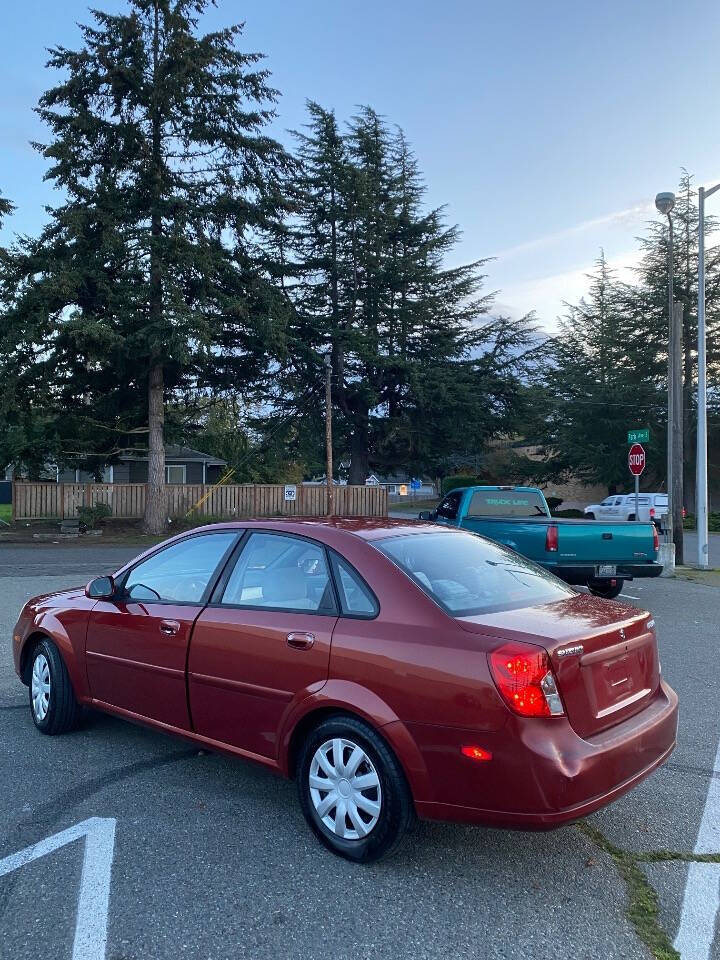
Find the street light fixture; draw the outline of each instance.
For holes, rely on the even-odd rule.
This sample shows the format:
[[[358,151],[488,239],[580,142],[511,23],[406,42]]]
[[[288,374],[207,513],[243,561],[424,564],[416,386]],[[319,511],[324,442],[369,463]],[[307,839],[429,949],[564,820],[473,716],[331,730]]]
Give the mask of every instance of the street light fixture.
[[[655,204],[657,211],[668,219],[668,312],[669,334],[668,363],[668,403],[667,426],[667,454],[666,481],[668,501],[668,509],[666,525],[666,539],[669,544],[673,544],[673,522],[672,501],[673,479],[673,460],[672,431],[674,407],[674,390],[673,333],[674,323],[673,318],[674,296],[673,288],[674,284],[673,269],[673,223],[670,215],[675,205],[675,195],[671,192],[661,192],[656,195]]]
[[[708,500],[707,469],[707,391],[706,368],[705,290],[704,233],[704,200],[720,189],[720,183],[709,189],[699,187],[698,258],[698,373],[697,418],[696,497],[696,521],[698,548],[698,567],[705,568],[709,567]]]

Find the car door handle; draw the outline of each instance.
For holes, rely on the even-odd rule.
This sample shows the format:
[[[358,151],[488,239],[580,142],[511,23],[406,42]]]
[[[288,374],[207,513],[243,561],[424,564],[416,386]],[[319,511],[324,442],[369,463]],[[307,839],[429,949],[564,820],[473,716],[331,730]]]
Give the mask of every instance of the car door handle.
[[[166,635],[176,635],[180,629],[180,623],[172,620],[161,620],[159,630]]]
[[[286,640],[288,645],[294,648],[302,650],[308,650],[314,645],[315,637],[312,633],[300,632],[292,632],[287,635]]]

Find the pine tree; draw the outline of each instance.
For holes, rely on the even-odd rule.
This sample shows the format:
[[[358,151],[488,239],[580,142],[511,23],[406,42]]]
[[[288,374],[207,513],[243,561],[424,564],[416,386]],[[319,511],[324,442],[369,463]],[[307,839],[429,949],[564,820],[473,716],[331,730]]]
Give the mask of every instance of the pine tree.
[[[490,298],[481,294],[482,261],[449,269],[445,263],[460,237],[457,228],[446,226],[442,210],[424,210],[424,187],[417,162],[402,131],[392,130],[371,108],[363,108],[343,133],[333,113],[311,102],[308,130],[297,135],[303,177],[300,221],[296,236],[298,282],[292,293],[296,309],[291,346],[292,368],[280,391],[286,405],[317,394],[322,380],[318,351],[331,351],[334,395],[337,411],[335,436],[340,456],[349,453],[349,482],[364,483],[369,471],[404,467],[416,473],[435,467],[448,452],[448,444],[478,445],[507,426],[507,412],[518,393],[509,387],[529,332],[526,324],[486,318]],[[286,390],[291,381],[302,384],[302,392]]]
[[[51,50],[50,67],[66,72],[66,78],[42,97],[38,112],[54,134],[51,142],[39,148],[51,164],[47,175],[67,196],[38,241],[23,241],[13,263],[19,292],[8,319],[30,345],[45,351],[41,363],[53,384],[54,409],[70,415],[57,417],[58,455],[105,459],[147,437],[149,479],[145,527],[155,533],[164,527],[164,426],[166,398],[187,392],[218,391],[258,382],[281,347],[287,311],[287,299],[275,283],[264,240],[275,233],[285,213],[284,179],[291,162],[279,144],[265,133],[276,97],[257,54],[238,51],[240,25],[201,35],[198,22],[208,0],[129,0],[130,12],[118,16],[94,10],[94,25],[82,27],[83,47],[78,52],[59,47]]]
[[[692,506],[694,497],[697,354],[698,209],[691,176],[683,170],[676,196],[676,203],[672,213],[674,228],[674,300],[683,305],[682,354],[683,384],[684,482],[686,504]],[[668,307],[668,232],[666,223],[654,221],[649,224],[647,234],[640,239],[642,258],[638,270],[638,284],[628,290],[625,307],[633,314],[636,335],[633,339],[635,354],[643,354],[648,373],[663,390],[667,390],[667,359],[669,328]],[[708,359],[708,384],[720,388],[720,247],[706,248],[706,316]],[[717,219],[706,216],[705,233],[708,238],[717,227]]]
[[[628,428],[650,426],[652,439],[648,452],[649,471],[662,475],[664,410],[661,371],[652,375],[653,354],[637,350],[637,320],[627,309],[628,289],[616,281],[602,251],[589,279],[589,294],[576,305],[568,305],[567,315],[560,321],[558,334],[548,346],[549,362],[545,368],[544,411],[541,438],[547,457],[544,469],[547,476],[557,479],[573,476],[587,483],[604,484],[611,493],[628,482],[626,437]]]

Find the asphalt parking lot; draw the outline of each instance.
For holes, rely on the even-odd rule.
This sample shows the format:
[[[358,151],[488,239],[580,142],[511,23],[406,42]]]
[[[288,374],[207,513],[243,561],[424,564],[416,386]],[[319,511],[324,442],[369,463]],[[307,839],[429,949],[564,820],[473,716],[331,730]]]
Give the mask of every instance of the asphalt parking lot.
[[[720,588],[678,579],[633,582],[626,587],[631,602],[655,612],[663,671],[682,699],[679,742],[672,759],[637,789],[582,824],[542,835],[419,822],[395,859],[364,867],[340,861],[318,845],[304,824],[292,784],[249,764],[202,752],[181,741],[101,715],[89,715],[80,731],[60,738],[42,737],[31,724],[26,689],[14,677],[9,640],[19,607],[30,596],[114,570],[139,548],[66,544],[29,546],[0,544],[0,634],[5,651],[0,664],[0,956],[9,960],[42,956],[60,960],[164,960],[168,958],[402,958],[647,958],[661,955],[681,931],[686,960],[720,960],[717,907],[720,890],[720,863],[689,864],[675,854],[720,853],[720,766],[718,760],[720,681]],[[43,856],[13,855],[88,820],[88,838],[59,837],[56,849]],[[98,941],[98,911],[103,883],[110,883],[106,945]],[[88,936],[76,938],[80,917]]]

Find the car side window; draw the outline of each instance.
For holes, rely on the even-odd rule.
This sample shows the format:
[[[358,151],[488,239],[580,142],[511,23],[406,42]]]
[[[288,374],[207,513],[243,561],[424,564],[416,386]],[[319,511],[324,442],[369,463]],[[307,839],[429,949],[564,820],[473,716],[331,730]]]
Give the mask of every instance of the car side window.
[[[355,617],[372,618],[378,614],[379,608],[376,598],[357,572],[350,564],[334,553],[332,559],[339,596],[342,615]]]
[[[624,498],[622,497],[617,497],[615,500],[615,505],[619,505],[618,506],[623,504]]]
[[[169,546],[136,565],[129,573],[124,584],[124,595],[126,599],[149,601],[168,601],[200,603],[213,575],[237,539],[237,532],[232,530],[192,537]]]
[[[603,502],[602,500],[601,506],[609,506],[613,504],[613,498],[606,498]]]
[[[324,548],[307,540],[282,534],[253,532],[246,542],[227,583],[220,602],[227,605],[328,614],[336,614],[335,601]]]
[[[437,508],[437,512],[438,516],[451,520],[456,519],[462,496],[460,491],[448,494]]]

